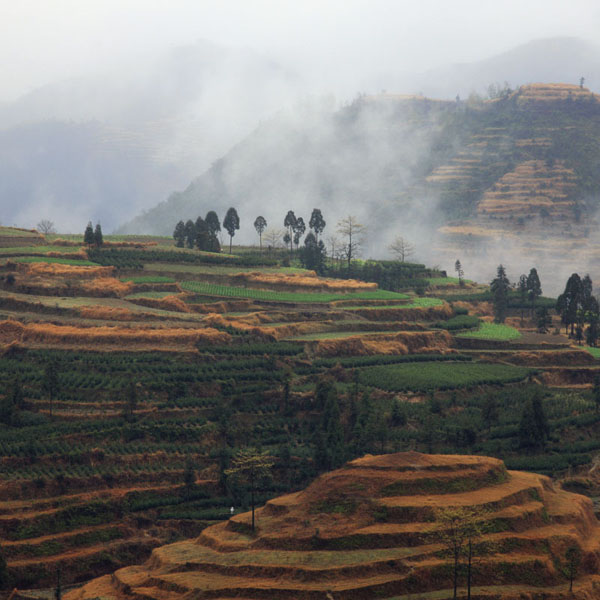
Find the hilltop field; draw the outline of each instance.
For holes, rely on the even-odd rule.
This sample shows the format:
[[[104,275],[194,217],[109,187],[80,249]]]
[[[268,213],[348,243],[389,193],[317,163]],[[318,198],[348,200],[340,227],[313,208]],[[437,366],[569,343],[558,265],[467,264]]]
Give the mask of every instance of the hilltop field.
[[[556,330],[558,317],[547,334],[538,333],[529,307],[512,294],[506,325],[493,324],[488,286],[458,281],[423,265],[403,263],[395,292],[358,279],[324,278],[300,268],[287,252],[238,248],[230,255],[175,248],[172,238],[137,236],[107,237],[102,248],[87,248],[80,236],[42,236],[34,232],[2,227],[0,231],[0,549],[7,563],[11,587],[53,587],[59,568],[63,584],[81,582],[145,560],[156,546],[200,535],[206,526],[246,511],[250,505],[249,489],[226,474],[238,449],[255,445],[275,458],[272,476],[257,492],[257,503],[304,488],[319,474],[365,454],[405,451],[487,455],[504,460],[508,468],[562,476],[573,487],[595,495],[595,474],[586,475],[600,443],[595,432],[600,416],[590,390],[600,364],[592,353]],[[543,407],[548,427],[542,439],[531,440],[523,429],[523,413],[537,400]],[[555,300],[540,298],[539,305],[553,306]]]
[[[155,549],[147,564],[122,569],[67,595],[67,600],[107,599],[124,600],[141,596],[155,600],[178,595],[219,600],[246,598],[367,600],[375,597],[395,600],[452,598],[455,572],[461,599],[468,588],[466,537],[471,541],[471,598],[505,600],[538,598],[592,600],[600,588],[598,568],[600,529],[589,499],[556,488],[546,476],[507,470],[501,460],[483,457],[422,454],[411,452],[376,456],[368,455],[350,462],[341,469],[322,475],[305,490],[270,500],[257,514],[258,529],[251,533],[249,514],[242,514],[204,530],[198,538]],[[571,593],[570,584],[569,551],[577,547],[577,576]],[[453,561],[455,547],[460,560],[455,568]]]

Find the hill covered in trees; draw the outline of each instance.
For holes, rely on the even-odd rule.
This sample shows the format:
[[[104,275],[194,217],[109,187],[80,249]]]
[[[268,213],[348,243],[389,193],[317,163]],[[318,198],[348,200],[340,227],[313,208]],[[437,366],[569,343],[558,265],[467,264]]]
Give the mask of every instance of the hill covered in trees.
[[[454,101],[437,101],[422,97],[393,95],[363,96],[335,112],[320,106],[307,107],[302,117],[282,114],[264,123],[182,192],[173,193],[168,200],[122,227],[122,231],[171,233],[175,222],[190,215],[237,205],[242,223],[248,223],[248,239],[251,234],[250,222],[263,213],[269,223],[280,220],[269,212],[282,205],[308,214],[313,206],[321,206],[324,216],[356,213],[370,228],[370,250],[380,250],[398,232],[413,238],[421,256],[432,255],[431,234],[438,232],[435,257],[443,256],[454,243],[459,249],[474,242],[492,242],[517,232],[552,240],[580,239],[593,234],[593,225],[600,195],[600,102],[584,85],[532,84],[513,91],[496,87],[489,91],[493,97],[486,100],[474,96]]]

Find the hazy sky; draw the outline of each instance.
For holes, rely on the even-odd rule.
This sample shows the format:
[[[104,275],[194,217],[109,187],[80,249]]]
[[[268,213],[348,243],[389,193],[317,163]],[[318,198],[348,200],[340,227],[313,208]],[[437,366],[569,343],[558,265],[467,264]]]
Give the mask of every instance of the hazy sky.
[[[0,57],[2,77],[0,101],[9,101],[40,85],[125,61],[131,62],[169,47],[204,39],[221,44],[247,47],[310,75],[315,86],[324,91],[330,78],[360,82],[365,74],[387,69],[387,64],[409,71],[419,71],[443,64],[481,59],[533,39],[561,35],[594,40],[600,27],[600,3],[593,0],[361,0],[0,0]]]

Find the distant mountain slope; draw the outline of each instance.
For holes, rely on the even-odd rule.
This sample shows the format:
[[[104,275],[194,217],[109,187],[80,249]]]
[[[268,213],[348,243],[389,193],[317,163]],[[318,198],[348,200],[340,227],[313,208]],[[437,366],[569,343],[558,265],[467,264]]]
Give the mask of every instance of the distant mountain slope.
[[[429,96],[438,97],[453,98],[458,94],[465,99],[472,91],[484,93],[490,84],[507,82],[514,87],[525,84],[542,81],[558,81],[578,84],[582,75],[586,80],[586,85],[594,91],[600,92],[600,46],[577,38],[567,37],[558,37],[531,41],[489,58],[470,63],[446,65],[398,82],[411,86],[402,88],[418,90]],[[388,88],[395,83],[394,74],[390,74]]]
[[[124,231],[170,234],[178,219],[193,218],[214,208],[222,214],[230,204],[239,207],[247,239],[253,234],[250,224],[259,213],[278,225],[289,208],[307,217],[312,206],[320,206],[326,218],[337,219],[349,213],[356,213],[371,226],[371,242],[374,246],[384,238],[408,230],[429,231],[456,220],[475,219],[485,227],[511,227],[543,219],[547,227],[559,231],[596,212],[600,195],[600,104],[597,97],[585,88],[563,84],[539,85],[524,86],[507,97],[479,103],[433,101],[422,98],[385,95],[365,97],[336,112],[314,112],[299,119],[282,116],[264,124],[190,186],[124,227]]]
[[[297,94],[299,77],[283,67],[250,51],[224,48],[203,41],[195,45],[176,48],[164,55],[120,67],[119,71],[91,73],[87,77],[54,83],[34,91],[14,102],[0,106],[0,137],[4,162],[1,166],[0,202],[3,222],[34,226],[38,215],[54,220],[61,229],[81,230],[89,218],[101,220],[107,231],[164,198],[169,192],[202,171],[252,129],[258,120],[271,114]],[[48,161],[40,160],[43,155],[50,156]]]

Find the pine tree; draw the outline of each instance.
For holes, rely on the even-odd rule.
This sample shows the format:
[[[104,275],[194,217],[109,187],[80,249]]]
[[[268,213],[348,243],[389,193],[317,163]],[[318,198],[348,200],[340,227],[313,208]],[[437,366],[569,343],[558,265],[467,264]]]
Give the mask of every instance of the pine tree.
[[[183,248],[185,244],[186,236],[185,224],[181,219],[176,225],[173,233],[173,237],[176,243],[176,247]]]
[[[506,272],[502,264],[497,267],[497,276],[490,284],[493,300],[495,323],[503,323],[506,317],[508,306],[508,296],[510,288],[510,283],[506,275]]]
[[[94,245],[95,243],[94,229],[93,228],[91,220],[87,225],[84,234],[84,243],[90,246]]]
[[[103,236],[101,227],[100,223],[97,223],[94,233],[94,243],[97,248],[100,248],[103,244]]]
[[[528,296],[531,303],[531,313],[533,317],[535,309],[535,303],[538,298],[542,295],[542,290],[540,280],[536,268],[531,268],[528,276],[527,277],[527,286]]]

